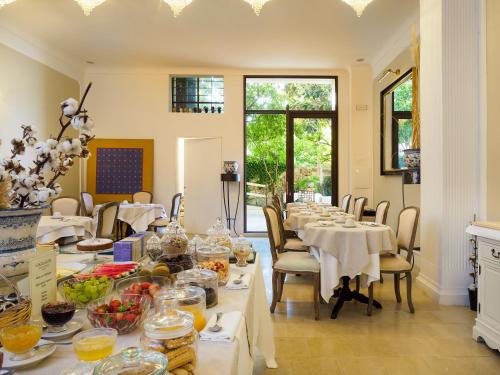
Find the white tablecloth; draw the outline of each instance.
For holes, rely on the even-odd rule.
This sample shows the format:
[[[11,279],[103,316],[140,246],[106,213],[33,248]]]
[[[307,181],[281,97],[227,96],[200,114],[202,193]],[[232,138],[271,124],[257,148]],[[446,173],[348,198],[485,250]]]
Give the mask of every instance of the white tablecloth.
[[[256,263],[245,268],[237,268],[231,264],[231,272],[248,272],[254,275],[249,289],[239,290],[228,290],[223,287],[219,287],[219,304],[207,311],[207,320],[217,312],[242,311],[245,318],[240,324],[234,341],[230,343],[208,342],[199,342],[196,375],[252,375],[254,362],[255,348],[258,348],[270,368],[276,367],[273,327],[267,303],[264,281],[259,258],[257,256]],[[35,375],[57,375],[65,368],[71,368],[77,361],[72,346],[58,346],[54,354],[34,367],[21,370],[15,373]],[[139,346],[140,329],[132,333],[118,337],[115,353],[131,346]],[[63,254],[58,256],[58,262],[77,262],[88,256]],[[89,324],[84,317],[87,327],[90,328]]]
[[[285,229],[295,231],[299,231],[303,230],[308,223],[313,223],[317,222],[321,220],[334,220],[340,216],[347,218],[354,218],[354,215],[346,214],[340,212],[336,212],[332,211],[328,217],[322,216],[318,213],[312,212],[294,211],[290,212],[287,218],[284,223]]]
[[[55,219],[50,216],[42,216],[37,229],[37,241],[40,243],[49,243],[64,237],[81,236],[81,237],[90,236],[95,230],[92,218],[81,216],[66,216],[61,219]]]
[[[129,224],[135,232],[147,231],[149,225],[157,219],[157,218],[166,216],[165,207],[161,204],[127,204],[121,203],[118,214],[118,219]],[[96,215],[98,210],[101,205],[97,205],[94,209],[94,216]]]
[[[363,282],[368,284],[380,279],[380,264],[379,257],[382,252],[395,252],[397,248],[395,232],[388,226],[380,226],[374,227],[357,224],[356,228],[345,228],[338,224],[326,227],[320,226],[316,223],[306,224],[304,231],[299,233],[305,245],[311,246],[311,250],[320,263],[321,277],[321,295],[325,300],[329,300],[335,287],[339,284],[340,278],[344,276],[354,277],[360,273],[363,277]]]

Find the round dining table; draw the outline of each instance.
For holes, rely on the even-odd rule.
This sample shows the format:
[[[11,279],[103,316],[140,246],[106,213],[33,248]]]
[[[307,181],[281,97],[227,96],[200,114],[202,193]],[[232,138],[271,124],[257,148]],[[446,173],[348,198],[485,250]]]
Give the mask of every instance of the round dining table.
[[[165,207],[161,204],[151,204],[129,203],[121,203],[119,209],[117,219],[130,225],[131,228],[136,232],[142,232],[147,230],[149,225],[154,222],[157,218],[166,217]],[[103,205],[96,205],[94,208],[93,215],[96,216],[99,208]]]
[[[56,241],[56,240],[67,237],[89,237],[95,234],[95,224],[92,218],[84,216],[64,216],[60,217],[46,216],[42,216],[38,225],[37,232],[37,242],[41,244],[45,244]]]

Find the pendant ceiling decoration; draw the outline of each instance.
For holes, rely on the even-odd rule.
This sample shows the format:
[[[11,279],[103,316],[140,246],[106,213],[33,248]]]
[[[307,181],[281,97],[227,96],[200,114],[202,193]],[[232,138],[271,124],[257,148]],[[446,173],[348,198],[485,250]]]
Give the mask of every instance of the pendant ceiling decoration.
[[[243,0],[248,3],[252,6],[252,7],[256,15],[259,16],[262,9],[265,4],[271,0]]]
[[[169,5],[173,13],[174,17],[176,17],[181,13],[184,8],[192,3],[192,0],[162,0]]]
[[[0,8],[4,6],[14,2],[16,0],[0,0]]]
[[[162,0],[169,5],[173,13],[174,17],[176,17],[180,15],[184,8],[191,4],[194,0]],[[358,17],[361,17],[365,9],[373,0],[341,0],[345,3],[352,7],[356,13]],[[74,0],[80,5],[83,10],[85,15],[89,16],[93,9],[106,1],[107,0]],[[272,0],[242,0],[251,5],[256,15],[259,16],[264,5]],[[12,3],[17,0],[0,0],[0,9],[4,6]]]
[[[89,16],[93,9],[98,6],[105,2],[107,0],[75,0],[81,7],[83,9],[85,16]]]
[[[351,6],[355,11],[358,17],[361,17],[365,9],[373,0],[341,0],[345,3]]]

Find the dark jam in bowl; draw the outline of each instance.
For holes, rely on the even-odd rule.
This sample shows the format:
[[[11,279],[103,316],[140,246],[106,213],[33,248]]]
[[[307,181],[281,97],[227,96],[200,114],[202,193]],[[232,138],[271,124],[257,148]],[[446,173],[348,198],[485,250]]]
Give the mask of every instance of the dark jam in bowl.
[[[42,316],[44,320],[48,325],[55,326],[61,326],[65,324],[71,320],[74,315],[75,311],[75,307],[74,303],[64,302],[59,302],[55,303],[48,303],[43,305],[41,310]]]

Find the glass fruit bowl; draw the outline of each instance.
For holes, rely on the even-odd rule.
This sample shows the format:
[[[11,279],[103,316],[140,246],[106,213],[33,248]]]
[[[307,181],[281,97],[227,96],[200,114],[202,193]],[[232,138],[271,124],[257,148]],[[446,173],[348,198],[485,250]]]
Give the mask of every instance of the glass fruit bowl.
[[[87,316],[92,326],[96,328],[113,328],[120,334],[125,334],[133,331],[140,326],[146,316],[150,306],[150,297],[141,295],[122,295],[120,299],[102,298],[89,303],[87,307]]]
[[[66,302],[74,302],[77,309],[84,309],[89,303],[97,299],[108,296],[113,290],[114,284],[113,280],[105,276],[101,277],[94,277],[83,279],[78,279],[74,278],[63,281],[58,286],[58,290],[60,294]]]
[[[171,278],[164,276],[139,276],[125,279],[117,282],[116,285],[116,291],[120,296],[127,295],[143,295],[148,296],[152,300],[154,296],[159,290],[163,288],[167,288],[171,286]]]

